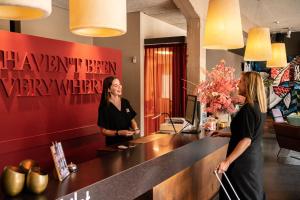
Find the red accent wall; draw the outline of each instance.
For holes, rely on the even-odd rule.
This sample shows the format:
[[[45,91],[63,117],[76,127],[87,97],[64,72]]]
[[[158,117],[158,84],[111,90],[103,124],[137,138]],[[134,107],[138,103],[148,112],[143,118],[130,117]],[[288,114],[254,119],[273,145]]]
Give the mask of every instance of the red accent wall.
[[[121,78],[121,51],[119,50],[62,41],[4,31],[0,31],[0,168],[6,165],[16,165],[22,160],[28,158],[34,159],[40,162],[42,166],[49,168],[52,163],[49,147],[52,141],[61,141],[68,161],[80,162],[86,159],[90,159],[96,155],[95,149],[104,145],[103,138],[98,132],[97,121],[97,114],[103,79],[109,75],[113,75]]]

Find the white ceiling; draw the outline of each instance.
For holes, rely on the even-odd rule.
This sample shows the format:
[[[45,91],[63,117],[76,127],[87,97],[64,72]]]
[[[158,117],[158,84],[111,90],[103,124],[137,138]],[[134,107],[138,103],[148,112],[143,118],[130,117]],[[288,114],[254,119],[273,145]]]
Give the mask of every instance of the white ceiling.
[[[184,16],[180,13],[180,11],[173,2],[172,0],[127,0],[127,12],[135,12],[140,11],[148,15],[156,18],[186,30],[186,20]]]
[[[241,21],[247,21],[255,25],[270,27],[273,32],[286,32],[288,27],[291,27],[292,31],[300,31],[300,0],[240,0],[241,13],[243,20]],[[150,16],[157,18],[161,20],[179,27],[186,30],[186,21],[184,17],[176,6],[172,0],[127,0],[127,12],[135,12],[140,11]],[[68,0],[53,0],[53,4],[64,8],[68,8]],[[274,23],[274,21],[279,21],[279,24]]]
[[[157,18],[170,24],[172,24],[185,30],[186,28],[186,21],[184,17],[180,12],[179,10],[173,2],[172,0],[127,0],[127,12],[137,12],[139,11],[144,13],[150,16]],[[68,0],[53,0],[53,5],[68,9]]]
[[[241,14],[246,17],[251,21],[258,25],[269,27],[273,31],[283,31],[289,27],[294,31],[300,31],[300,0],[240,0]],[[278,20],[279,24],[273,22]]]

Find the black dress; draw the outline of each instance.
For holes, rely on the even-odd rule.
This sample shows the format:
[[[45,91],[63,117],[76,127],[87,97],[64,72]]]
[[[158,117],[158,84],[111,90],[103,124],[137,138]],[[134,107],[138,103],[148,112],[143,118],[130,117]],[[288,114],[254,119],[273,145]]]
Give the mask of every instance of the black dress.
[[[98,115],[98,126],[109,130],[129,130],[131,126],[131,121],[136,115],[136,113],[132,108],[127,99],[121,98],[121,111],[117,108],[112,103],[108,103],[108,105],[104,106],[99,106]],[[121,136],[106,136],[106,145],[109,145],[116,144],[128,141],[133,139],[133,137]]]
[[[254,103],[254,106],[247,104],[244,105],[232,120],[230,127],[232,136],[231,136],[227,152],[227,156],[231,153],[240,141],[244,138],[251,138],[251,145],[246,149],[244,153],[239,156],[229,167],[226,173],[238,195],[241,200],[260,200],[264,199],[263,182],[263,158],[261,146],[263,126],[265,118],[265,114],[261,113],[258,103]],[[236,199],[227,182],[225,178],[223,178],[222,181],[226,188],[231,198],[232,199]],[[226,195],[221,187],[220,192],[220,199],[227,199]]]

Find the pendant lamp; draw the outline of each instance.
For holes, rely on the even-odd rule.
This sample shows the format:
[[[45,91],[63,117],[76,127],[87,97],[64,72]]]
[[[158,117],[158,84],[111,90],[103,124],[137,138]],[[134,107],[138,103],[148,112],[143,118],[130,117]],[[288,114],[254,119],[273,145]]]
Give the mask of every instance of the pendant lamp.
[[[69,0],[70,24],[70,30],[75,34],[86,36],[97,37],[106,37],[117,36],[125,34],[127,30],[127,19],[126,0]]]
[[[2,19],[15,20],[29,20],[41,18],[46,17],[50,15],[52,11],[52,1],[50,0],[0,0],[0,18]]]
[[[285,43],[272,43],[272,59],[267,61],[267,67],[272,68],[279,67],[283,67],[287,66],[287,59],[286,52]]]
[[[244,60],[247,61],[266,61],[270,59],[271,59],[272,55],[271,43],[270,32],[269,28],[261,27],[254,27],[256,28],[251,28],[248,33],[248,37],[245,51]]]
[[[203,47],[209,49],[233,49],[242,48],[244,45],[242,28],[240,12],[239,0],[209,0],[208,11],[206,19],[204,38],[204,43]]]

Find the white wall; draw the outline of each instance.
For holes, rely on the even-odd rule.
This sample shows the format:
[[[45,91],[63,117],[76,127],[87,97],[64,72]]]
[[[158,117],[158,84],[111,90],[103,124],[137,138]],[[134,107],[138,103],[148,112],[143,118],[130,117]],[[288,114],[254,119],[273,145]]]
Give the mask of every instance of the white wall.
[[[9,31],[10,29],[10,27],[9,20],[0,20],[0,28],[1,30],[5,30]]]
[[[162,21],[147,15],[143,13],[141,13],[141,28],[142,38],[146,39],[151,38],[171,37],[178,36],[186,36],[186,31],[182,29]]]
[[[230,66],[235,68],[235,78],[238,78],[240,75],[242,71],[241,70],[241,62],[243,62],[243,57],[241,56],[228,51],[222,50],[206,50],[206,62],[207,70],[211,70],[216,65],[223,59],[225,60],[225,64],[226,66]]]
[[[52,8],[52,13],[49,17],[42,19],[27,21],[21,21],[21,32],[25,34],[27,34],[44,37],[53,39],[57,39],[66,41],[82,43],[87,44],[93,44],[93,39],[90,37],[79,36],[74,34],[70,32],[69,27],[69,14],[68,10],[53,5]]]

